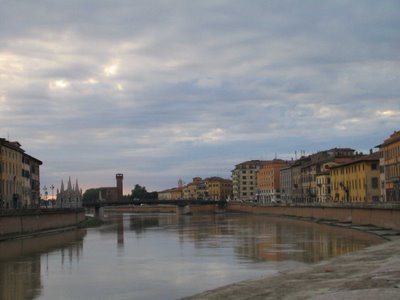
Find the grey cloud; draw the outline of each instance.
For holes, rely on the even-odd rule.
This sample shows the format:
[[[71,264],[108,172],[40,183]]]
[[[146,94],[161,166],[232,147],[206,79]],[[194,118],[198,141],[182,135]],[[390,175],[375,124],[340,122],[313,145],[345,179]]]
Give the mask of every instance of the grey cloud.
[[[9,132],[29,150],[45,161],[43,179],[45,184],[55,176],[76,173],[84,187],[113,178],[103,173],[123,172],[134,181],[157,188],[165,188],[179,177],[191,178],[197,170],[203,175],[214,175],[213,168],[226,175],[234,164],[244,160],[282,153],[291,153],[296,149],[316,149],[336,145],[367,148],[373,134],[377,144],[398,126],[400,118],[398,100],[400,78],[398,74],[399,54],[399,34],[398,1],[270,1],[84,1],[4,1],[0,1],[0,105],[0,133],[3,137]],[[157,168],[164,170],[166,174],[157,174]]]

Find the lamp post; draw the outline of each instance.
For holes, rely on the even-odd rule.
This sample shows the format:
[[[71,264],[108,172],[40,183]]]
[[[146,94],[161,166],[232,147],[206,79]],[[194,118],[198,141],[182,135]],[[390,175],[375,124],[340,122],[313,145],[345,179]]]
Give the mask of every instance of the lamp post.
[[[47,207],[47,197],[48,193],[47,190],[47,186],[44,186],[43,189],[45,197],[45,202]]]
[[[349,188],[344,185],[343,182],[340,182],[339,184],[344,191],[345,191],[346,195],[346,202],[349,202]]]
[[[52,192],[51,196],[52,194],[52,202],[54,199],[54,193],[53,195],[54,191],[54,187],[55,188],[53,184],[50,186],[50,188]]]

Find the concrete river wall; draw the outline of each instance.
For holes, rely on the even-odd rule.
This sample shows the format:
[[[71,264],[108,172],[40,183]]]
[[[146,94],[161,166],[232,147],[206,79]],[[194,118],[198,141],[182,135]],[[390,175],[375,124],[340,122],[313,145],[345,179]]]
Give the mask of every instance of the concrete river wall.
[[[340,222],[349,222],[360,225],[370,225],[400,231],[400,208],[354,207],[342,207],[338,206],[334,207],[320,206],[260,206],[251,204],[236,202],[229,202],[227,206],[227,211],[232,212],[239,212],[265,214],[277,216],[290,216],[308,218],[320,220],[334,220]]]
[[[75,226],[85,220],[85,213],[84,209],[68,210],[64,209],[60,210],[53,209],[34,210],[3,212],[0,216],[0,240],[9,238],[15,236],[25,235],[43,231]]]

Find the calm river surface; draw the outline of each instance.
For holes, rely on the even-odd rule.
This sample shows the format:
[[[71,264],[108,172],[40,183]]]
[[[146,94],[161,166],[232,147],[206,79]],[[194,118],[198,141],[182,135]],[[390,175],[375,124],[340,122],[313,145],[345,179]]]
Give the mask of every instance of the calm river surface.
[[[83,229],[34,238],[10,241],[0,243],[0,299],[86,299],[175,299],[242,280],[275,274],[281,270],[294,268],[353,251],[381,242],[379,238],[360,232],[300,221],[242,214],[185,216],[172,214],[157,214],[145,215],[114,213],[108,213],[109,223],[97,228]]]

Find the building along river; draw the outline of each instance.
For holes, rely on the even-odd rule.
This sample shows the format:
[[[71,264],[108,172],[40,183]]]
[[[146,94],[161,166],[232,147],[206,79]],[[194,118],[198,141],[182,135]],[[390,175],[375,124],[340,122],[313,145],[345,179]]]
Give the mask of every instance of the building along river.
[[[238,214],[194,215],[113,213],[109,212],[104,225],[95,228],[79,229],[57,234],[0,242],[0,299],[142,299],[177,299],[238,281],[276,274],[280,271],[295,268],[364,248],[383,241],[378,237],[362,232],[297,220],[256,215]]]

